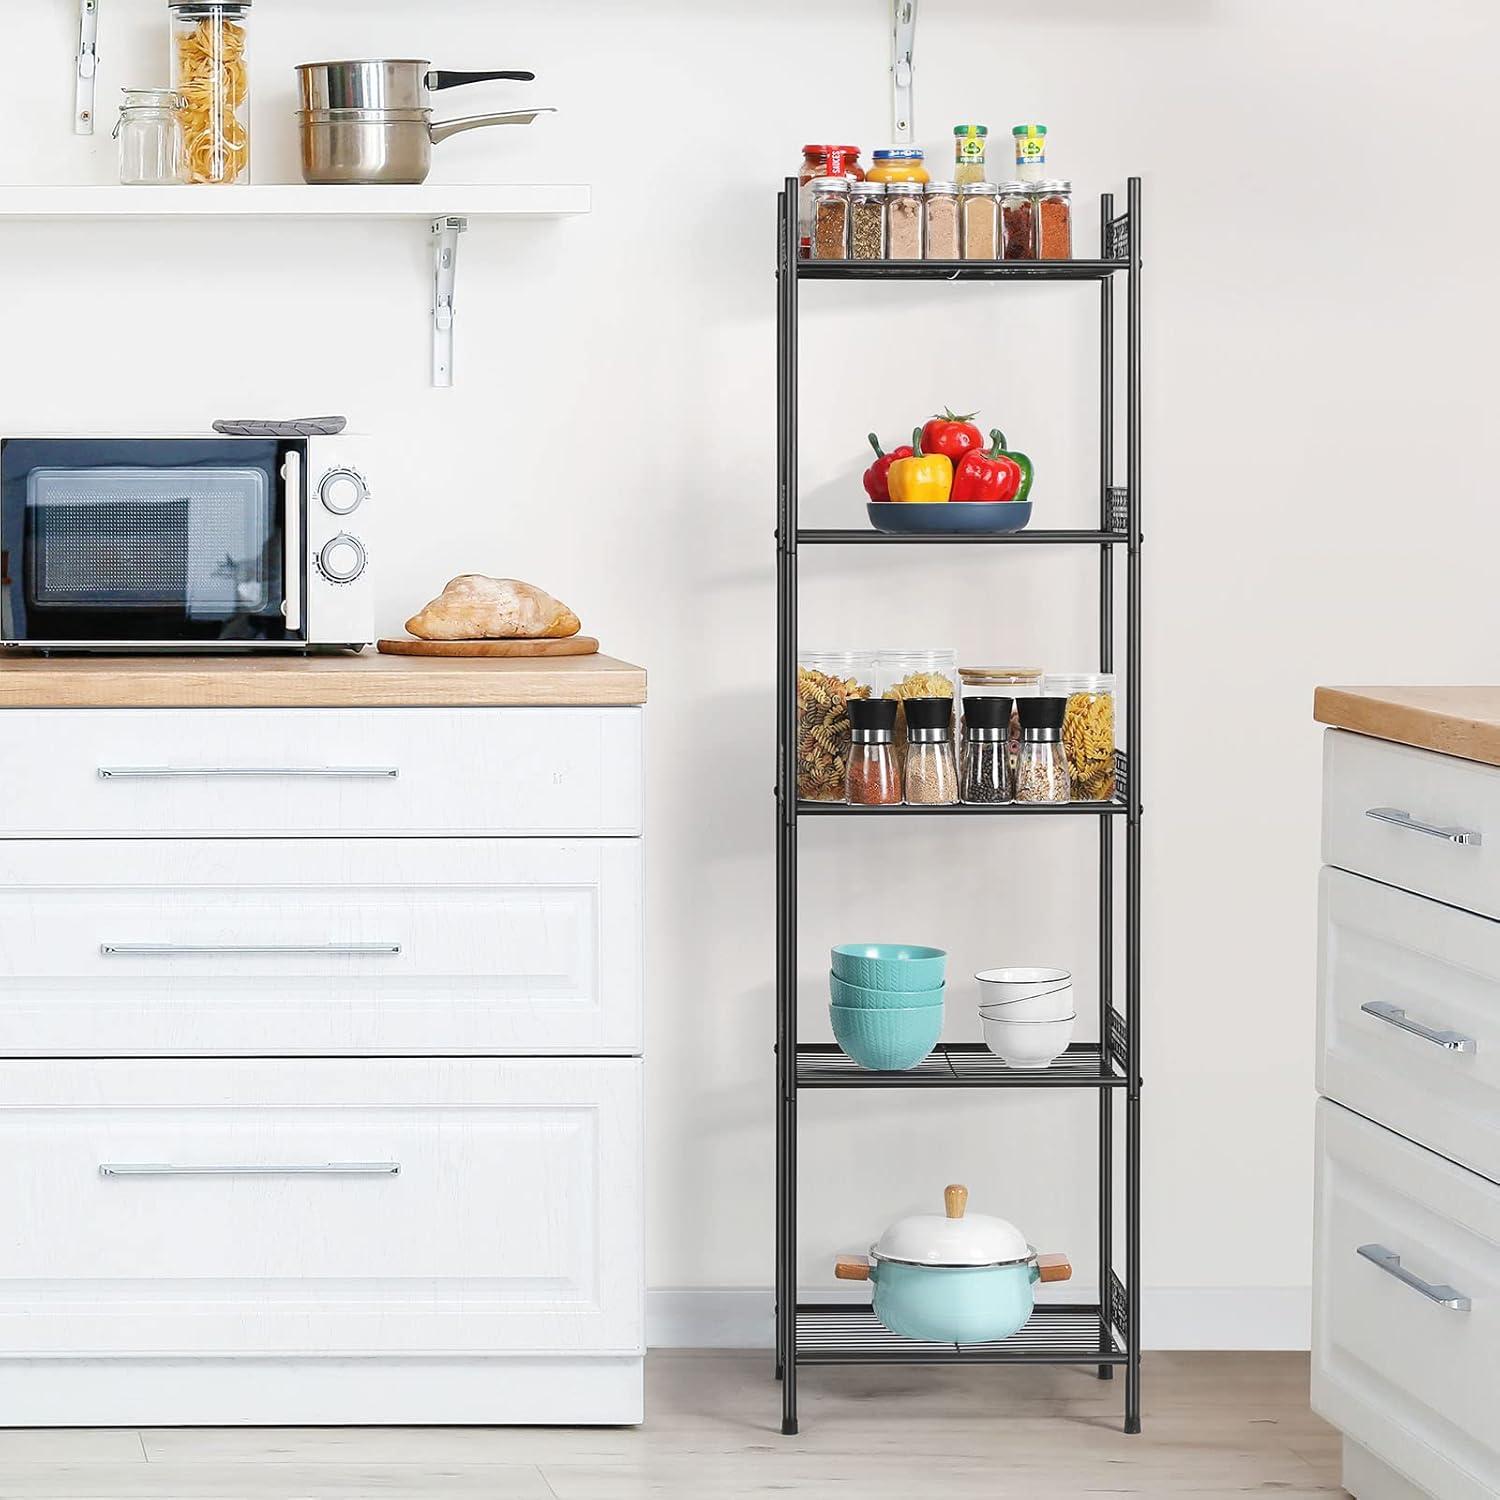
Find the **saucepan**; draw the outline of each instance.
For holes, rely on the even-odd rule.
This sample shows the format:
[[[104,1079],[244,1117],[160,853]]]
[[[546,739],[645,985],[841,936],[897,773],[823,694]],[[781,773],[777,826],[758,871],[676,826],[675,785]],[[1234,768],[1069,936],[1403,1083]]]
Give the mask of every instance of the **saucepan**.
[[[1033,1312],[1035,1283],[1070,1280],[1072,1268],[1064,1255],[1037,1255],[1014,1224],[986,1215],[965,1216],[968,1189],[954,1183],[945,1189],[945,1215],[912,1215],[893,1224],[865,1257],[840,1257],[834,1271],[839,1280],[870,1280],[874,1286],[873,1312],[891,1333],[921,1341],[968,1345],[1003,1341],[1021,1330]]]

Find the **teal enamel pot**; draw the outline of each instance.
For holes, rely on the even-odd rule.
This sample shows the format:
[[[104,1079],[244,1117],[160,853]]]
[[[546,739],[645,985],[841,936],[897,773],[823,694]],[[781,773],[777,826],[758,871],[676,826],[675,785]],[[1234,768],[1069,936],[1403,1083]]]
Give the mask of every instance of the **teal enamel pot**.
[[[945,1191],[945,1215],[915,1215],[893,1224],[865,1257],[842,1257],[834,1269],[839,1279],[870,1281],[873,1285],[873,1312],[890,1332],[915,1340],[966,1345],[999,1342],[1018,1332],[1032,1315],[1036,1283],[1069,1279],[1072,1270],[1064,1256],[1039,1256],[1011,1223],[987,1215],[966,1216],[967,1188],[951,1184]]]

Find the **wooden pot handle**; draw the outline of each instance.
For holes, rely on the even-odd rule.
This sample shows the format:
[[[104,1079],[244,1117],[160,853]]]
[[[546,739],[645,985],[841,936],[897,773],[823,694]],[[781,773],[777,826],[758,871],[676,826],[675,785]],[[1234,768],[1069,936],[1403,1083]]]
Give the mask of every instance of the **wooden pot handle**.
[[[856,1281],[870,1280],[871,1264],[867,1257],[842,1256],[836,1259],[834,1270],[836,1279]]]
[[[1072,1268],[1066,1254],[1055,1254],[1037,1255],[1038,1280],[1043,1283],[1070,1281],[1072,1274]]]
[[[950,1219],[962,1219],[965,1213],[969,1193],[967,1187],[961,1184],[951,1184],[944,1188],[944,1197],[946,1216]]]

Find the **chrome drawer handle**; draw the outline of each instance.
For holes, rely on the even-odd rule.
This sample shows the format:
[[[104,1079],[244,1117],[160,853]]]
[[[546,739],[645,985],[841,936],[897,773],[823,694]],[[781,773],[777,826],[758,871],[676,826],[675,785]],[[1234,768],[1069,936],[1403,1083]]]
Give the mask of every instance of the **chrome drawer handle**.
[[[1449,1285],[1429,1283],[1404,1268],[1399,1255],[1380,1244],[1369,1244],[1358,1247],[1357,1253],[1400,1282],[1418,1292],[1427,1300],[1454,1311],[1469,1312],[1472,1307],[1471,1299]]]
[[[293,944],[233,944],[109,943],[100,943],[100,952],[105,956],[189,956],[222,955],[277,956],[384,956],[399,955],[403,952],[401,943]]]
[[[400,776],[398,767],[328,767],[99,767],[96,772],[101,780],[136,780],[196,778],[272,779],[295,778],[362,779],[396,779]]]
[[[401,1170],[399,1162],[334,1162],[319,1164],[261,1164],[182,1166],[167,1164],[99,1164],[99,1176],[106,1178],[181,1176],[203,1177],[234,1176],[266,1177],[275,1176],[397,1176]]]
[[[1462,828],[1427,824],[1416,820],[1406,811],[1390,807],[1378,807],[1365,810],[1366,817],[1462,846],[1477,847],[1482,846],[1482,836],[1479,832]]]
[[[1471,1055],[1477,1052],[1477,1039],[1453,1030],[1435,1028],[1411,1019],[1403,1008],[1386,1002],[1370,1001],[1360,1006],[1362,1012],[1451,1052]]]

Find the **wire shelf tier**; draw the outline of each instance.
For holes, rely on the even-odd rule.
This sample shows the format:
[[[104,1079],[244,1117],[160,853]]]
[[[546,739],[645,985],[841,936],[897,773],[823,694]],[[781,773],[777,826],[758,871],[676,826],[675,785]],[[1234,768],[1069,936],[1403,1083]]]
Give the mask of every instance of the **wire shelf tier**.
[[[890,546],[916,545],[1095,546],[1128,546],[1130,539],[1125,531],[1083,530],[1028,530],[990,535],[958,533],[936,534],[905,534],[881,532],[870,529],[804,528],[797,531],[798,545],[867,545]]]
[[[1123,1088],[1128,1079],[1105,1060],[1099,1043],[1090,1042],[1074,1043],[1045,1070],[1012,1069],[980,1043],[942,1043],[916,1068],[898,1072],[867,1071],[844,1054],[836,1044],[800,1044],[797,1050],[797,1081],[800,1088],[925,1088],[983,1087],[1034,1088]]]
[[[960,261],[944,260],[858,262],[846,261],[798,261],[797,272],[799,280],[842,281],[876,280],[973,281],[1012,281],[1097,282],[1131,270],[1129,261],[1118,259],[1077,259],[1046,261]]]
[[[1126,1363],[1128,1356],[1095,1304],[1038,1304],[1029,1321],[1012,1338],[992,1344],[961,1345],[913,1340],[892,1333],[879,1322],[868,1305],[860,1303],[799,1303],[796,1310],[796,1362],[802,1365],[917,1364],[1062,1364],[1107,1365]]]

